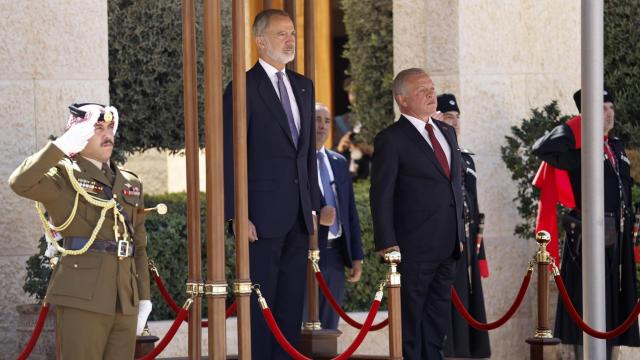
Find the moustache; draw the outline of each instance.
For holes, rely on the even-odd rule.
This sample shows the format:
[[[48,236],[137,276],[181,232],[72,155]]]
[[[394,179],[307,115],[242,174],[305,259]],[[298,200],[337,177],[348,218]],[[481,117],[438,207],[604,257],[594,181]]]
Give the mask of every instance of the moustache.
[[[102,146],[109,144],[112,146],[114,145],[113,141],[111,140],[105,140],[105,141],[101,143],[101,147]]]

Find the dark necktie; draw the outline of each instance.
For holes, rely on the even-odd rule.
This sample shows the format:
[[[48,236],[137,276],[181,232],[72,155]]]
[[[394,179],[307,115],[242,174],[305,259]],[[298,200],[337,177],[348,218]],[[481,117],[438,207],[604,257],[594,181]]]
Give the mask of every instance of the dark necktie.
[[[325,198],[326,205],[330,206],[336,209],[336,216],[333,223],[330,226],[330,232],[333,234],[338,234],[339,230],[338,221],[338,213],[337,204],[333,190],[333,188],[331,185],[330,176],[329,172],[325,163],[325,154],[321,151],[317,152],[318,167],[323,190],[324,200]]]
[[[283,77],[284,73],[279,71],[275,74],[277,75],[279,94],[280,92],[280,99],[281,103],[286,115],[289,127],[291,132],[293,143],[297,148],[299,134],[295,123],[293,114],[287,89],[284,83]]]
[[[107,163],[103,163],[102,166],[102,171],[103,173],[111,183],[111,185],[113,184],[115,179],[115,175]]]
[[[446,175],[449,179],[451,178],[449,165],[445,154],[441,146],[434,133],[433,127],[429,122],[425,126],[433,149],[437,159]]]

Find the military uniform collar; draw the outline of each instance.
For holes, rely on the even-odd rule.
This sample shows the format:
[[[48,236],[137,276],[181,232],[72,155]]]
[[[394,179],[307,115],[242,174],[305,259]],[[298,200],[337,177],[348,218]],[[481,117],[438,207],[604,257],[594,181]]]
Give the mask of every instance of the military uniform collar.
[[[111,181],[105,176],[101,170],[101,162],[91,159],[85,158],[81,156],[77,156],[76,161],[81,169],[83,173],[97,181],[101,183],[110,187]]]

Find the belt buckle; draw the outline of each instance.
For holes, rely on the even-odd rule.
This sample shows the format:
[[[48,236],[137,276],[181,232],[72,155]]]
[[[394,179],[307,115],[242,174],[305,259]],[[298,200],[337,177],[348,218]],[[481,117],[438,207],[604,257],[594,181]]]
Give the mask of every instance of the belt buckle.
[[[129,243],[127,240],[118,240],[117,243],[117,255],[119,260],[123,260],[122,259],[130,256],[130,252]]]

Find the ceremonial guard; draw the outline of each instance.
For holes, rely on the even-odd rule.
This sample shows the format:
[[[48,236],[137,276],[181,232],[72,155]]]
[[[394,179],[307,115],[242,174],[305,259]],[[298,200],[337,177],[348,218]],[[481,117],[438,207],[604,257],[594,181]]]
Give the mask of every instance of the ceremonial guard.
[[[28,158],[14,171],[9,180],[10,187],[19,195],[34,200],[50,242],[50,249],[59,254],[59,260],[53,269],[45,301],[56,306],[56,329],[63,360],[133,359],[136,335],[140,333],[151,310],[148,262],[146,251],[147,240],[144,225],[144,206],[141,180],[133,173],[118,167],[110,160],[118,124],[118,113],[114,107],[90,103],[72,105],[65,133]],[[62,236],[61,244],[54,238]]]
[[[631,196],[632,179],[630,173],[630,162],[620,139],[607,136],[614,125],[614,95],[606,86],[603,93],[603,145],[604,177],[605,245],[606,326],[608,331],[620,325],[630,314],[636,303],[636,274],[633,252]],[[557,224],[556,203],[560,202],[569,210],[562,221],[567,235],[561,257],[561,275],[570,297],[577,311],[582,315],[581,190],[581,116],[577,115],[549,132],[533,144],[533,153],[543,161],[535,182],[540,189],[540,203],[537,229],[544,230],[553,223]],[[567,309],[559,297],[556,316],[554,333],[563,343],[576,345],[576,360],[581,358],[583,333],[571,318]],[[640,346],[640,338],[637,321],[622,335],[607,341],[607,357],[611,359],[613,346]],[[574,99],[580,112],[580,95],[580,90],[574,94]],[[552,198],[549,194],[558,194]]]
[[[473,158],[474,153],[466,149],[461,149],[461,164],[463,200],[463,211],[465,243],[461,258],[457,261],[454,285],[456,291],[469,313],[478,321],[486,322],[486,314],[481,279],[489,276],[488,264],[486,258],[483,237],[484,215],[479,212],[476,183],[477,179],[475,164]],[[445,343],[444,352],[446,357],[473,358],[489,358],[491,354],[488,332],[472,328],[468,323],[458,312],[452,304],[450,326]],[[446,123],[454,128],[458,137],[460,137],[460,111],[457,100],[453,94],[444,93],[437,97],[437,112],[433,117]]]

